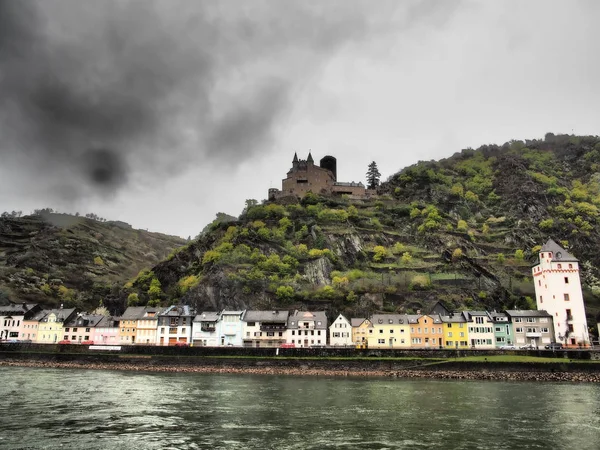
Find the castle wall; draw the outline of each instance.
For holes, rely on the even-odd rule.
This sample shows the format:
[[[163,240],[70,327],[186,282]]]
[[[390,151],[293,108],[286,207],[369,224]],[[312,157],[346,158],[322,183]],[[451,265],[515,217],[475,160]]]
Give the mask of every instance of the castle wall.
[[[282,181],[282,195],[295,195],[302,197],[309,191],[316,193],[330,193],[333,185],[335,181],[333,175],[330,171],[317,166],[311,163],[299,164],[297,168],[292,168],[288,174],[287,178]]]

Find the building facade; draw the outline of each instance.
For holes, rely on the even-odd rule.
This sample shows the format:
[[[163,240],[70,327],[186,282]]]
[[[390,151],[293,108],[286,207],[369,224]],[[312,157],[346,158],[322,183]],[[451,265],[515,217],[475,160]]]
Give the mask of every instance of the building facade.
[[[496,348],[499,348],[508,345],[515,345],[514,339],[513,328],[512,324],[508,315],[504,313],[493,311],[495,312],[488,313],[491,319],[494,327],[494,340]]]
[[[448,349],[465,349],[469,347],[468,327],[465,316],[459,312],[454,313],[448,313],[448,315],[440,315],[442,326],[444,339],[443,346]]]
[[[195,317],[193,322],[192,331],[192,342],[194,346],[204,346],[215,347],[219,346],[219,336],[217,330],[217,323],[219,319],[219,312],[207,312],[205,311]]]
[[[434,349],[443,348],[444,344],[443,333],[443,324],[439,315],[418,315],[416,323],[411,323],[410,331],[411,343],[411,348],[429,348]]]
[[[362,318],[351,318],[350,321],[352,328],[352,338],[354,345],[361,348],[365,348],[368,344],[369,329],[373,327],[370,319]]]
[[[70,320],[64,324],[64,334],[62,338],[63,341],[69,341],[74,344],[79,344],[83,343],[90,344],[94,344],[95,328],[105,316],[100,315],[84,314],[81,313],[76,315]]]
[[[407,348],[411,347],[410,328],[411,316],[415,323],[418,317],[414,316],[395,314],[374,314],[370,320],[371,325],[368,329],[367,347],[372,349],[374,348],[378,349]]]
[[[363,198],[376,195],[375,191],[366,189],[362,182],[339,182],[337,179],[337,161],[335,157],[331,156],[326,156],[320,160],[319,166],[315,164],[310,151],[307,160],[299,160],[295,153],[292,163],[292,167],[288,172],[286,178],[282,180],[282,189],[270,188],[268,195],[269,200],[275,200],[280,198],[292,196],[297,197],[304,197],[309,191],[316,194],[335,195],[346,195],[358,198]]]
[[[56,309],[50,310],[39,322],[37,343],[57,343],[64,339],[64,324],[70,320],[75,316],[76,312],[75,308],[69,309]]]
[[[588,347],[590,342],[583,296],[580,279],[578,260],[550,238],[539,252],[539,261],[532,269],[535,287],[537,309],[546,311],[552,316],[554,324],[554,342],[561,342],[567,347]]]
[[[463,313],[468,323],[468,331],[470,347],[477,349],[492,349],[496,347],[495,343],[494,324],[489,314],[485,311],[465,311]]]
[[[243,346],[243,341],[242,337],[243,329],[243,324],[242,319],[244,315],[245,311],[242,310],[238,311],[222,311],[217,322],[217,333],[219,337],[219,346]]]
[[[294,344],[295,347],[300,347],[325,346],[327,343],[327,319],[324,311],[318,311],[314,312],[306,311],[296,311],[288,317],[288,321],[286,341],[287,344]]]
[[[247,310],[242,319],[242,327],[243,343],[244,347],[278,347],[286,342],[287,323],[289,315],[289,311],[263,311]]]
[[[535,348],[542,348],[546,345],[554,341],[554,333],[552,317],[548,312],[541,310],[507,310],[506,313],[510,318],[513,330],[514,341],[517,347],[528,346]]]
[[[353,346],[354,344],[352,333],[352,326],[350,322],[346,317],[341,314],[332,322],[329,328],[329,345],[334,346]]]
[[[193,320],[195,316],[189,305],[173,305],[158,313],[157,330],[157,344],[162,346],[183,345],[191,343],[192,328]]]
[[[0,341],[8,340],[9,341],[19,341],[24,340],[23,336],[24,332],[24,322],[30,319],[42,309],[38,304],[23,304],[12,304],[4,306],[0,306]],[[32,340],[30,337],[28,340]]]

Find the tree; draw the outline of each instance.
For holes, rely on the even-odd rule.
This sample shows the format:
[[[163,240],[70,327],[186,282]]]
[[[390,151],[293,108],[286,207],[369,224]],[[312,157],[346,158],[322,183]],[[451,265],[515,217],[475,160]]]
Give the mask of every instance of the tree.
[[[367,189],[375,189],[380,183],[380,179],[381,175],[378,169],[377,165],[375,160],[368,165],[368,170],[366,175],[367,177]]]

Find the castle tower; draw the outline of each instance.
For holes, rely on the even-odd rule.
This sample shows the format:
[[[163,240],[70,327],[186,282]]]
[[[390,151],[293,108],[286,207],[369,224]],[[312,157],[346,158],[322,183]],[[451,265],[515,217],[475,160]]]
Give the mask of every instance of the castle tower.
[[[309,152],[307,159],[307,162],[310,164],[314,164],[314,160],[310,151]]]
[[[579,272],[578,260],[550,238],[539,252],[539,262],[532,269],[535,286],[537,309],[546,311],[552,315],[554,323],[555,341],[560,342],[569,347],[589,346],[589,336]],[[527,327],[526,322],[522,327]]]

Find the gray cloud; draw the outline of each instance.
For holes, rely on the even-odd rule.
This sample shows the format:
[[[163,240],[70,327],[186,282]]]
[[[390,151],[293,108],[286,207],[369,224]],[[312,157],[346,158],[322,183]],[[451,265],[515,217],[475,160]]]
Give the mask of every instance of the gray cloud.
[[[83,2],[76,0],[0,0],[0,150],[3,160],[23,172],[30,182],[65,199],[76,199],[91,194],[113,193],[125,186],[132,171],[142,171],[154,182],[166,173],[172,173],[192,165],[224,160],[234,165],[269,148],[274,129],[289,107],[294,86],[318,67],[324,59],[348,42],[363,39],[372,28],[373,17],[365,3],[269,2],[252,1],[232,4],[226,9],[221,2],[159,1],[119,1]]]

